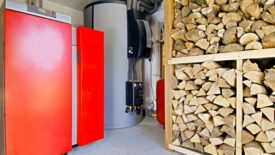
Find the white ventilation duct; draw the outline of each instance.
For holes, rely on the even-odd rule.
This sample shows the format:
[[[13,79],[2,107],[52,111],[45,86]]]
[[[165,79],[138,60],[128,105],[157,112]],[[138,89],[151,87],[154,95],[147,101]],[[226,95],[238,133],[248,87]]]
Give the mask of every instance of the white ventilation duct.
[[[42,8],[43,6],[42,2],[43,4],[42,0],[27,0],[27,4],[30,5],[36,6]]]

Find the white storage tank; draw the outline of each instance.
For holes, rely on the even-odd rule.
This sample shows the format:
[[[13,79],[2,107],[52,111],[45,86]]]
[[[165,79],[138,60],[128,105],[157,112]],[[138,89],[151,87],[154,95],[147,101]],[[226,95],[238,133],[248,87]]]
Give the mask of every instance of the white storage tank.
[[[125,112],[126,105],[125,86],[125,82],[127,81],[128,71],[127,44],[127,4],[123,1],[103,1],[99,2],[96,2],[89,5],[85,8],[85,20],[85,26],[97,30],[103,31],[105,40],[104,44],[105,52],[105,129],[113,129],[130,127],[138,124],[143,118],[142,114],[139,115],[135,114],[131,115]],[[138,75],[138,80],[142,81],[142,75]],[[136,69],[141,68],[141,65]]]

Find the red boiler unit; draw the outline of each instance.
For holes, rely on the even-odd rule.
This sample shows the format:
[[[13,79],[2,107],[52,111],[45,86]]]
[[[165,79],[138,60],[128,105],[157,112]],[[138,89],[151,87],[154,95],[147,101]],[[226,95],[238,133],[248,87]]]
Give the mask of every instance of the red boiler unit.
[[[77,145],[82,146],[91,143],[104,138],[104,32],[98,31],[88,28],[83,27],[79,27],[77,30],[77,61],[78,87],[77,120]]]
[[[59,155],[71,151],[72,147],[72,105],[72,39],[72,28],[70,24],[71,18],[55,12],[11,1],[5,1],[1,9],[0,16],[0,81],[0,155]]]

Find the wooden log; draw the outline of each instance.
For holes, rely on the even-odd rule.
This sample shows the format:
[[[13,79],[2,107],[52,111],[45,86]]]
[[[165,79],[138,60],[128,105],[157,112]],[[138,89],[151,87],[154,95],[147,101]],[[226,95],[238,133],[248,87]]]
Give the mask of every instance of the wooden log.
[[[200,143],[200,141],[201,143],[200,138],[198,134],[195,134],[190,140],[190,142],[195,143]]]
[[[261,142],[265,143],[270,142],[268,139],[267,135],[263,132],[262,131],[260,132],[259,133],[256,137],[255,140]]]
[[[212,82],[207,82],[203,84],[202,87],[205,91],[208,91],[212,85]]]
[[[206,146],[206,145],[210,144],[209,140],[204,138],[201,138],[201,141],[202,145]]]
[[[224,139],[224,143],[230,146],[235,147],[236,139],[234,138],[230,138],[232,137],[228,136]]]
[[[213,102],[216,97],[216,95],[209,95],[205,98],[211,102]]]
[[[235,115],[231,115],[229,116],[224,118],[225,126],[226,124],[229,128],[233,129],[235,127],[236,123],[236,119]]]
[[[229,98],[233,96],[234,94],[235,96],[235,91],[231,89],[222,89],[222,94],[225,98]]]
[[[254,140],[254,136],[247,131],[246,130],[242,130],[242,141],[241,139],[242,144],[246,144]]]
[[[217,150],[216,146],[212,144],[208,144],[208,145],[204,147],[204,152],[214,155],[217,155]]]
[[[275,69],[273,66],[273,68],[266,71],[265,74],[265,82],[264,80],[265,85],[272,89],[274,92],[275,88]]]
[[[273,123],[274,123],[274,108],[268,107],[266,108],[262,108],[261,110],[266,117]]]
[[[183,68],[183,71],[192,79],[194,75],[193,74],[192,70],[193,70],[191,66],[187,66]]]
[[[171,88],[173,89],[177,88],[178,85],[178,81],[176,77],[175,76],[171,76]]]
[[[244,115],[243,126],[244,127],[245,127],[250,124],[256,121],[249,115]]]
[[[262,118],[261,127],[263,131],[265,131],[275,128],[275,124],[268,120],[264,118]]]
[[[223,138],[221,137],[217,137],[215,138],[210,138],[209,140],[211,144],[216,145],[220,145],[224,143]]]
[[[245,155],[252,155],[259,154],[259,155],[264,153],[264,151],[260,143],[253,141],[254,142],[247,143],[244,147],[244,149]]]
[[[186,95],[186,92],[183,90],[173,90],[172,92],[175,99],[178,100],[182,97]]]
[[[178,115],[182,115],[183,109],[183,105],[181,104],[180,103],[175,111],[176,114]]]
[[[236,85],[236,78],[235,69],[231,69],[223,73],[222,77],[224,78],[227,83],[233,87],[237,86]]]
[[[217,116],[219,113],[217,111],[213,110],[209,110],[208,112],[210,113],[212,117]]]
[[[204,138],[209,139],[210,138],[210,134],[207,128],[205,128],[199,133],[201,137],[202,136]]]
[[[176,138],[172,143],[173,145],[180,146],[181,142],[180,138]]]
[[[226,144],[222,144],[221,146],[224,151],[224,154],[227,155],[235,155],[235,148],[230,146]]]
[[[217,86],[221,88],[231,88],[231,87],[223,78],[219,78],[218,81]]]
[[[211,137],[211,138],[215,138],[220,136],[225,132],[221,131],[221,128],[219,127],[214,127],[211,131],[210,133]]]
[[[194,121],[198,119],[196,115],[190,114],[188,116],[187,114],[187,118],[190,122],[193,121]]]
[[[243,69],[242,67],[244,73],[246,73],[250,71],[260,71],[260,70],[257,63],[251,63],[251,61],[250,60],[246,60],[243,65]]]
[[[216,97],[213,102],[214,104],[225,107],[229,107],[230,105],[230,104],[226,98],[225,98],[221,95],[220,95]]]
[[[224,121],[223,117],[219,116],[214,116],[213,118],[214,124],[215,126],[219,126],[225,124]]]
[[[235,138],[236,136],[236,134],[235,129],[228,127],[230,126],[224,125],[223,126],[221,129],[221,131],[226,133],[232,137]]]
[[[244,98],[244,100],[248,103],[249,103],[254,107],[257,101],[257,99],[252,97],[248,97],[250,98]]]
[[[255,83],[262,84],[263,83],[264,75],[266,75],[262,72],[256,71],[250,71],[244,74],[245,79],[246,78],[252,82]]]
[[[206,91],[202,88],[198,91],[197,95],[198,97],[205,96],[206,96]]]
[[[204,152],[203,145],[200,143],[195,143],[195,150],[197,150],[201,152]]]
[[[275,138],[275,129],[270,129],[272,130],[269,130],[265,132],[267,136],[268,140],[269,141],[273,141]]]
[[[256,113],[251,115],[251,117],[255,120],[258,125],[261,125],[262,119],[262,112],[258,112]]]
[[[261,143],[265,151],[265,152],[270,153],[275,153],[275,147],[272,147],[270,143]]]
[[[190,80],[190,77],[187,76],[182,70],[182,69],[178,70],[175,70],[175,75],[178,80],[186,80],[184,81]]]
[[[180,145],[180,146],[191,149],[194,149],[195,145],[194,147],[194,143],[193,143],[188,140],[187,140]]]
[[[243,89],[243,96],[246,97],[251,97],[252,96],[250,92],[250,88],[246,87]]]
[[[195,132],[191,130],[187,130],[185,131],[184,132],[184,133],[187,137],[188,139],[194,136],[195,134]]]
[[[246,126],[247,130],[249,131],[254,135],[260,132],[261,130],[261,129],[258,125],[254,124],[250,124]]]
[[[252,82],[248,80],[244,80],[243,82],[246,86],[250,88],[252,83]]]
[[[261,85],[257,84],[252,84],[250,89],[250,93],[251,95],[262,94],[267,94],[267,92],[266,88]]]
[[[195,114],[197,114],[205,112],[206,110],[201,104],[199,107],[198,105],[197,111],[196,109]]]
[[[210,88],[207,94],[208,95],[216,95],[221,94],[220,88],[218,87],[216,83],[213,83]]]
[[[274,105],[273,104],[273,103],[269,97],[267,95],[263,94],[258,94],[257,97],[257,108],[262,108],[270,106]]]
[[[194,81],[195,84],[197,85],[201,85],[205,83],[205,80],[196,78]]]
[[[233,113],[234,109],[230,108],[220,108],[218,111],[218,113],[224,117],[228,117],[229,115]]]
[[[197,110],[194,110],[190,107],[192,106],[186,105],[185,104],[183,110],[184,108],[184,114],[187,114],[185,115],[190,114],[196,111]]]
[[[203,68],[201,64],[194,64],[192,69],[192,73],[195,75],[199,73]]]
[[[196,84],[192,81],[187,81],[185,88],[185,90],[197,90],[200,88],[196,85],[194,85]]]
[[[183,131],[182,131],[180,135],[181,137],[182,142],[185,142],[188,138]]]
[[[178,89],[184,90],[186,85],[186,81],[181,81],[183,82],[180,82],[177,86]]]
[[[232,97],[227,99],[231,106],[231,107],[235,109],[236,107],[236,97]]]
[[[175,111],[176,110],[179,104],[180,103],[176,100],[172,100],[172,107]]]
[[[218,69],[216,68],[221,68],[221,67],[218,63],[211,61],[207,61],[203,63],[202,64],[203,67],[208,69],[209,70]]]
[[[210,70],[206,72],[206,77],[209,77],[213,75],[218,75],[220,78],[222,76],[224,72],[228,70],[229,69],[223,68],[218,68],[216,69]]]
[[[255,109],[251,104],[247,103],[243,103],[242,105],[243,111],[246,115],[247,113],[247,115],[256,113]]]

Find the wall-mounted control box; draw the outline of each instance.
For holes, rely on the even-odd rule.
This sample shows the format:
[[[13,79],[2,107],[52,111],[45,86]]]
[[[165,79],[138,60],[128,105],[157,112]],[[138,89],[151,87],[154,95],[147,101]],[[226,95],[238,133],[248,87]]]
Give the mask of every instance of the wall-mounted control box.
[[[127,81],[126,84],[126,105],[129,106],[133,106],[133,107],[137,106],[141,106],[143,103],[143,83],[141,82],[135,82]]]

